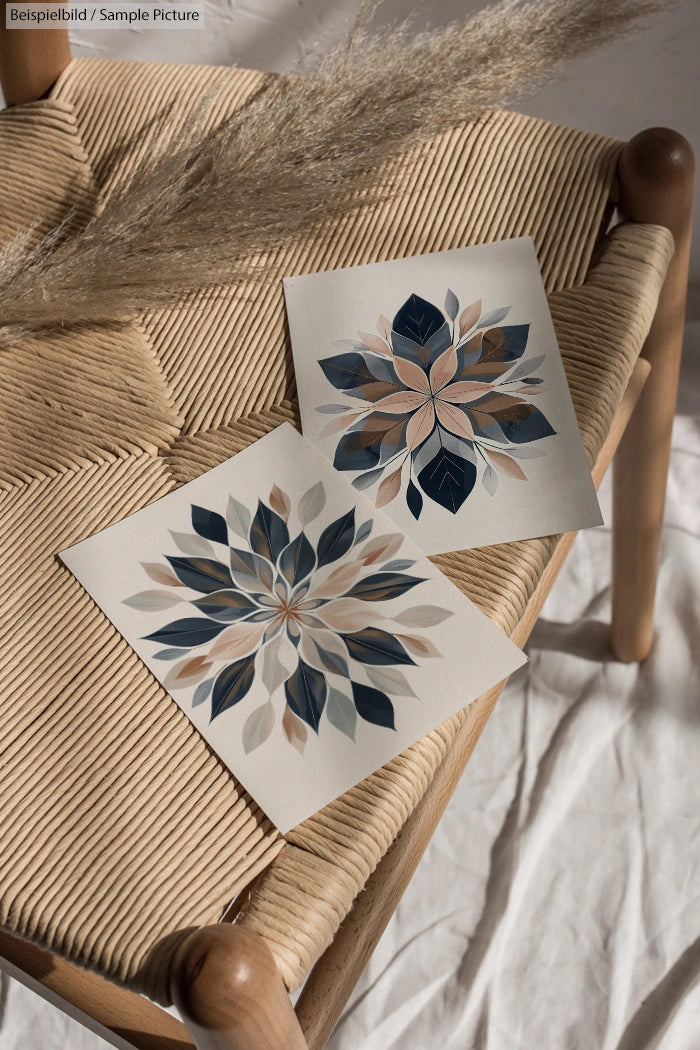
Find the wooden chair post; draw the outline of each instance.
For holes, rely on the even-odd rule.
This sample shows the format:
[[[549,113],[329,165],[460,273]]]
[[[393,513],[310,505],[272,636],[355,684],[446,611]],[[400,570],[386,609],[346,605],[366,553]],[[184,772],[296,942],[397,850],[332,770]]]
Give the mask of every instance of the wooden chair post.
[[[67,28],[39,29],[6,29],[6,1],[0,5],[0,85],[7,106],[34,101],[42,97],[48,92],[71,59]]]
[[[171,980],[171,995],[199,1050],[308,1050],[288,994],[269,948],[259,936],[240,927],[224,923],[197,931],[185,940],[174,959]]]
[[[690,247],[694,164],[692,149],[682,136],[667,128],[654,128],[639,133],[624,147],[619,166],[621,211],[626,219],[667,226],[675,238],[675,252],[662,290],[654,321],[641,355],[651,363],[651,374],[619,447],[614,463],[612,648],[618,659],[630,662],[646,658],[653,640],[653,611],[660,542],[684,325]]]

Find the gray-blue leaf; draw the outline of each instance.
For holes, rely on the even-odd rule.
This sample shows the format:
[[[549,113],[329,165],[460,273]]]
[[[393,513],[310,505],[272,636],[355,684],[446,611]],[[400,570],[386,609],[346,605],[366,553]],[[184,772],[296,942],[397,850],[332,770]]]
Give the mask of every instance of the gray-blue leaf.
[[[354,703],[337,689],[330,686],[326,706],[326,710],[329,721],[345,735],[354,741],[357,715]]]
[[[367,471],[359,475],[353,479],[352,484],[357,490],[364,491],[377,481],[383,472],[384,467],[380,467],[380,468]]]
[[[247,539],[251,520],[251,514],[249,510],[232,496],[230,495],[227,508],[226,517],[227,525],[238,535]]]
[[[454,292],[448,288],[445,299],[444,307],[445,309],[445,313],[451,321],[455,321],[459,308],[459,302]]]
[[[301,498],[298,508],[298,516],[303,528],[317,518],[325,506],[326,496],[323,484],[320,480],[306,492]]]
[[[496,472],[489,464],[485,470],[482,479],[482,483],[488,494],[492,497],[494,496],[498,488],[499,480]]]
[[[324,404],[326,405],[317,406],[316,411],[322,414],[340,414],[349,410],[350,406],[338,404]]]
[[[193,696],[192,702],[192,706],[195,707],[200,705],[208,699],[214,680],[214,678],[210,678],[200,683],[197,687]]]
[[[263,743],[271,734],[274,724],[274,707],[269,701],[253,711],[244,724],[242,732],[242,740],[244,752],[248,754]]]
[[[536,357],[522,361],[515,368],[509,375],[507,381],[512,382],[530,375],[537,371],[542,364],[546,360],[546,355],[541,355]]]
[[[360,525],[357,531],[354,542],[354,546],[356,546],[369,536],[371,533],[373,525],[373,519],[369,519],[369,520]]]
[[[516,447],[508,447],[507,454],[513,458],[517,459],[530,460],[546,457],[548,453],[541,449],[529,446],[520,446]]]
[[[500,324],[501,321],[505,319],[511,308],[508,306],[491,311],[480,317],[478,324],[478,328],[485,328]]]

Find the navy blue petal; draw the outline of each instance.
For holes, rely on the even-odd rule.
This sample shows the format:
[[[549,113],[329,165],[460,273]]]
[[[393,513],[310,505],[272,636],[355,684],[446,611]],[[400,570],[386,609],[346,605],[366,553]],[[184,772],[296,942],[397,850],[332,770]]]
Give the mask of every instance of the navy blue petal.
[[[243,699],[250,689],[253,683],[255,673],[254,668],[255,652],[234,663],[227,665],[218,675],[213,686],[212,697],[211,720]]]
[[[476,466],[470,460],[442,444],[433,457],[420,471],[417,478],[419,484],[427,496],[454,514],[459,510],[473,489],[476,482],[477,472]]]
[[[209,540],[226,544],[228,543],[228,531],[225,519],[220,514],[192,504],[191,509],[191,517],[194,530],[201,536]]]
[[[292,711],[316,732],[325,706],[327,694],[326,676],[300,659],[296,669],[285,684],[285,692],[287,703]]]
[[[275,563],[280,552],[289,544],[289,532],[284,519],[262,501],[258,501],[258,507],[250,527],[249,536],[249,542],[252,550],[257,554]]]
[[[413,293],[401,307],[394,318],[392,326],[392,344],[394,353],[424,367],[430,366],[440,354],[450,346],[452,342],[450,327],[443,314],[437,307]]]
[[[322,533],[317,545],[318,561],[319,568],[340,558],[351,548],[355,534],[355,508],[352,509],[331,523]]]
[[[395,729],[393,705],[387,695],[374,688],[351,681],[353,693],[353,698],[357,712],[361,717],[372,724],[388,728]]]
[[[208,593],[234,584],[228,567],[221,563],[212,559],[190,557],[168,556],[167,559],[178,578],[182,583],[201,593]]]
[[[192,648],[213,640],[227,625],[223,623],[218,623],[206,618],[189,617],[181,619],[168,624],[149,635],[145,639],[169,646],[181,648]]]
[[[394,665],[407,664],[414,665],[415,661],[409,655],[399,640],[387,632],[375,627],[368,627],[360,631],[341,635],[352,658],[361,663],[373,665]]]

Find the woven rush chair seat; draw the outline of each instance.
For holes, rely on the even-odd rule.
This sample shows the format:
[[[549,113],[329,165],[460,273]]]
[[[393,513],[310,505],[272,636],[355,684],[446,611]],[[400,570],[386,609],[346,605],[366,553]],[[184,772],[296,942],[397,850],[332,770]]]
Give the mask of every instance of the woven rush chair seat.
[[[380,175],[388,197],[270,257],[265,282],[225,291],[195,290],[174,307],[142,315],[122,330],[70,330],[57,337],[28,339],[2,350],[0,500],[2,640],[0,926],[70,960],[166,1004],[172,955],[191,929],[217,922],[237,895],[237,923],[259,933],[269,945],[289,991],[297,989],[331,941],[355,898],[424,795],[467,714],[457,716],[282,838],[58,558],[57,552],[136,511],[234,454],[285,420],[298,421],[281,277],[528,235],[535,243],[586,453],[594,465],[650,328],[674,242],[663,226],[623,222],[604,237],[621,142],[498,110],[405,156],[390,159]],[[77,206],[76,223],[86,220],[119,187],[160,134],[164,112],[170,128],[218,122],[263,87],[270,74],[197,66],[73,59],[47,98],[0,113],[0,239],[34,224],[38,237]],[[497,624],[512,634],[551,558],[557,536],[438,556],[432,561]]]

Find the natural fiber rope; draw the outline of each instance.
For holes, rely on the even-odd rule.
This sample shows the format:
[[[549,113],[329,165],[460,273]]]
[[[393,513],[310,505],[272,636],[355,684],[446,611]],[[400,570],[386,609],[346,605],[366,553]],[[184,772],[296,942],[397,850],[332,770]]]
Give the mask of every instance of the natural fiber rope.
[[[146,317],[124,333],[91,332],[23,343],[5,356],[13,396],[1,402],[5,450],[0,478],[0,548],[7,552],[0,592],[6,630],[0,674],[3,715],[0,850],[0,923],[162,1000],[172,951],[187,928],[216,920],[234,894],[265,868],[240,917],[269,939],[289,986],[297,985],[332,936],[356,894],[422,795],[456,731],[457,716],[290,834],[280,855],[281,840],[94,604],[54,557],[56,551],[137,509],[249,444],[297,410],[286,397],[294,390],[278,277],[528,233],[538,248],[589,457],[596,453],[650,320],[669,251],[669,235],[659,229],[627,227],[615,233],[593,275],[582,286],[599,229],[619,144],[513,114],[495,113],[473,127],[452,132],[409,158],[393,158],[383,177],[405,187],[402,196],[349,218],[327,235],[287,249],[270,262],[270,284],[218,295],[195,292],[181,306]],[[266,78],[243,71],[76,59],[59,81],[52,99],[0,115],[1,191],[7,198],[13,180],[27,172],[46,199],[21,189],[2,235],[35,220],[45,206],[45,227],[59,221],[73,185],[86,189],[88,206],[94,206],[93,184],[107,195],[128,175],[136,159],[119,144],[136,135],[136,154],[150,148],[159,112],[173,104],[173,127],[195,111],[202,94],[221,88],[207,120],[215,122],[255,91]],[[506,628],[518,619],[554,544],[550,538],[435,559],[460,587]]]

